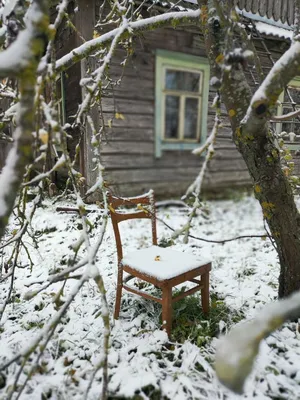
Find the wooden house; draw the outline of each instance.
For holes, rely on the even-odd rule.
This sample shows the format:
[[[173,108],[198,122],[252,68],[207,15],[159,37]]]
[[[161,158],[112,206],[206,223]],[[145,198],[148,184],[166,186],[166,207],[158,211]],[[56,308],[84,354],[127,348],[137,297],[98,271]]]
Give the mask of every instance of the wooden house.
[[[215,94],[209,86],[210,72],[199,27],[189,25],[152,30],[135,37],[131,49],[119,46],[114,53],[108,76],[103,86],[101,107],[93,109],[93,118],[95,125],[104,127],[104,137],[101,151],[106,180],[118,194],[134,195],[153,188],[158,196],[182,195],[199,172],[203,159],[190,153],[202,143],[213,126],[214,112],[210,106]],[[293,0],[236,0],[237,9],[253,38],[266,73],[289,46],[292,35],[292,26],[294,22]],[[250,186],[251,182],[245,163],[233,143],[231,128],[224,109],[224,122],[215,146],[215,154],[206,172],[203,190],[210,192],[216,192]],[[77,34],[69,25],[62,28],[57,41],[57,59],[61,57],[95,35],[94,26],[99,17],[99,10],[102,0],[77,0],[74,12],[70,9],[73,23],[82,35]],[[62,118],[67,122],[73,123],[72,118],[83,98],[83,91],[80,81],[97,61],[94,56],[73,66],[61,75]],[[156,15],[170,9],[174,11],[199,7],[196,0],[169,1],[161,0],[148,0],[143,7],[144,16]],[[80,167],[89,188],[94,183],[95,177],[89,128],[85,130],[82,143]],[[300,174],[297,137],[300,125],[298,119],[282,123],[274,123],[274,130],[286,132],[287,145],[293,150],[295,161],[295,173]],[[300,102],[299,92],[300,80],[294,79],[289,90],[282,94],[282,104],[278,109],[278,114],[287,113]],[[247,75],[254,91],[258,81],[255,71],[250,64]],[[69,144],[71,153],[80,132],[72,131],[73,138]],[[128,53],[130,53],[125,66],[123,65]],[[101,28],[97,34],[103,34]]]

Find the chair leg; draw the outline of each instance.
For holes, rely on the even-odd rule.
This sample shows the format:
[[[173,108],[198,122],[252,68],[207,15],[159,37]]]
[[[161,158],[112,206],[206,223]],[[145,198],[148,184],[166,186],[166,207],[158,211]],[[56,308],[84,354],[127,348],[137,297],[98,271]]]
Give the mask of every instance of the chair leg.
[[[162,288],[162,327],[164,330],[165,328],[169,338],[171,334],[172,322],[172,287],[166,286]]]
[[[208,314],[209,312],[209,272],[208,272],[201,276],[201,282],[202,282],[204,287],[203,288],[201,291],[201,295],[202,309],[204,314]]]
[[[114,319],[118,319],[119,317],[121,302],[122,289],[123,281],[123,268],[120,266],[118,266],[117,286],[116,293],[115,309],[114,314]]]

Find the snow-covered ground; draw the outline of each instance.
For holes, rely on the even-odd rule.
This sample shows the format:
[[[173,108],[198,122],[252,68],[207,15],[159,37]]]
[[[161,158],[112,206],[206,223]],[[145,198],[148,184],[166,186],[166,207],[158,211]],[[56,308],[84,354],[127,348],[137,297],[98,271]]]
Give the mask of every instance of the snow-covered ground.
[[[159,329],[159,307],[151,302],[125,292],[123,296],[120,318],[117,322],[111,319],[112,326],[109,359],[109,388],[112,398],[158,399],[165,398],[174,400],[189,399],[300,399],[300,340],[297,335],[295,323],[287,324],[263,343],[254,370],[246,385],[244,396],[238,396],[230,393],[220,385],[215,377],[212,364],[217,337],[205,346],[199,348],[188,340],[183,343],[169,343],[166,334]],[[73,251],[69,247],[78,239],[82,226],[78,214],[56,212],[57,205],[46,199],[37,210],[32,223],[38,242],[38,249],[28,236],[24,239],[34,264],[31,272],[26,254],[22,252],[21,262],[16,271],[13,296],[14,301],[8,304],[0,326],[0,363],[8,359],[27,346],[58,307],[52,300],[62,287],[62,282],[54,284],[28,302],[22,298],[29,289],[36,289],[47,277],[51,271],[64,268]],[[92,280],[81,289],[55,333],[39,363],[40,367],[34,374],[20,398],[34,400],[47,399],[83,399],[95,364],[101,359],[103,342],[103,326],[101,316],[101,298]],[[222,244],[214,244],[192,239],[187,246],[177,239],[174,249],[190,252],[200,257],[212,258],[211,291],[221,297],[228,306],[250,318],[266,303],[276,298],[279,268],[276,254],[269,240],[249,238]],[[198,216],[194,221],[192,231],[193,235],[209,239],[224,239],[247,234],[264,234],[262,215],[255,199],[247,197],[237,201],[211,201],[206,204],[207,214]],[[98,267],[104,278],[111,314],[114,306],[116,282],[116,252],[112,228],[109,222],[105,238],[98,255]],[[122,225],[123,243],[128,251],[149,245],[150,227],[147,220],[135,220]],[[158,217],[177,229],[186,222],[186,209],[174,208],[159,208]],[[97,375],[89,394],[88,399],[98,399],[101,392],[101,370]],[[97,206],[88,206],[94,211],[88,214],[90,221],[97,226],[92,240],[96,239],[101,223]],[[6,372],[7,388],[12,385],[19,366],[14,364]],[[165,225],[158,221],[158,239],[169,237],[171,233]],[[9,280],[0,284],[0,302],[4,301],[9,287]],[[77,281],[70,280],[64,287],[63,294],[65,299]],[[20,383],[24,381],[29,367],[25,367]],[[0,399],[8,398],[6,392],[2,388]],[[6,261],[8,253],[6,248],[1,260]],[[15,230],[13,220],[9,229],[9,234]],[[220,321],[223,331],[228,328]]]

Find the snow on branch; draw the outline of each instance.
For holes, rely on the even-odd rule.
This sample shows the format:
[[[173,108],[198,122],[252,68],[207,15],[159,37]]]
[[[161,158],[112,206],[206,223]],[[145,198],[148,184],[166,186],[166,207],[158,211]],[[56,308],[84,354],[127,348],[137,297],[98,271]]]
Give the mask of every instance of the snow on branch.
[[[26,29],[20,33],[16,41],[5,51],[0,54],[0,76],[7,74],[11,77],[18,75],[19,79],[20,98],[20,102],[18,106],[17,127],[13,137],[14,141],[13,146],[8,155],[5,166],[0,176],[0,185],[1,189],[0,198],[0,237],[2,236],[10,214],[13,208],[17,193],[23,178],[26,167],[30,162],[32,158],[32,143],[33,139],[32,132],[34,131],[35,99],[36,70],[44,48],[48,33],[48,25],[47,21],[48,3],[46,0],[35,0],[31,5],[27,14],[28,20]]]
[[[218,378],[226,387],[237,393],[242,393],[245,381],[252,369],[255,358],[259,351],[260,342],[281,326],[285,321],[294,319],[300,316],[300,292],[297,292],[286,299],[269,304],[265,307],[255,319],[239,325],[233,329],[228,335],[223,337],[220,341],[217,349],[215,367]]]
[[[187,243],[188,241],[192,221],[201,205],[200,200],[200,195],[203,182],[206,170],[211,159],[214,153],[214,146],[221,123],[220,117],[221,113],[220,104],[220,98],[218,93],[214,100],[213,105],[216,109],[215,120],[213,128],[210,135],[202,146],[193,150],[193,154],[200,155],[207,150],[204,160],[199,173],[195,180],[188,188],[185,195],[181,198],[184,200],[193,194],[194,198],[193,206],[189,214],[188,219],[186,223],[181,229],[177,230],[172,234],[172,238],[175,239],[184,232],[184,243]]]
[[[292,43],[290,48],[284,54],[274,65],[269,73],[259,88],[254,95],[247,113],[248,117],[252,112],[259,118],[264,118],[269,112],[270,107],[275,107],[277,101],[279,96],[286,86],[287,86],[291,79],[300,74],[300,42],[297,40]]]
[[[120,28],[118,27],[94,39],[88,41],[61,58],[56,63],[56,68],[57,72],[67,69],[79,61],[94,53],[101,48],[112,42],[115,37],[120,34]],[[170,12],[164,14],[132,22],[128,22],[127,31],[131,33],[135,33],[156,27],[164,26],[173,23],[179,22],[197,21],[200,16],[200,9],[195,11]]]
[[[30,10],[28,12],[27,26],[18,36],[16,40],[5,50],[0,53],[0,78],[13,77],[18,77],[32,61],[32,49],[34,41],[38,40],[38,35],[41,30],[44,17],[44,14],[41,10],[39,3],[44,3],[36,1],[32,3]]]
[[[56,162],[54,166],[46,172],[45,173],[41,173],[36,176],[31,180],[27,182],[23,183],[23,187],[32,185],[48,177],[53,173],[65,165],[66,159],[64,153]]]
[[[287,121],[299,115],[300,113],[300,109],[297,110],[280,116],[272,116],[272,120],[275,121]]]
[[[77,116],[77,123],[80,123],[81,118],[89,109],[93,98],[97,90],[100,86],[100,84],[103,78],[103,75],[107,66],[108,66],[110,62],[116,47],[122,35],[128,28],[128,21],[124,16],[122,24],[117,28],[117,32],[113,39],[109,50],[107,54],[104,58],[102,65],[94,72],[95,78],[95,82],[92,86],[88,88],[88,92],[82,103],[79,108]]]
[[[60,4],[57,7],[57,15],[53,25],[51,25],[48,27],[56,32],[62,22],[66,12],[70,0],[62,0]],[[46,53],[45,54],[41,60],[38,69],[40,71],[44,70],[50,57],[53,50],[55,39],[55,35],[53,35],[53,36],[49,41],[47,47]]]

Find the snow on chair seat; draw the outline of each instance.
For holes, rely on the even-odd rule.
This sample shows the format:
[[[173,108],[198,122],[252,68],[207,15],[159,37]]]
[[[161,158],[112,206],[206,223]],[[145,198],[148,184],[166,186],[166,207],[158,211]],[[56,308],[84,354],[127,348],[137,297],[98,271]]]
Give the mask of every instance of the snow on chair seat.
[[[163,280],[170,279],[187,272],[199,267],[199,266],[209,264],[211,260],[200,259],[192,254],[169,249],[170,248],[163,248],[156,246],[152,246],[143,249],[128,253],[121,261],[123,266],[128,266],[146,275],[154,277],[159,280]]]
[[[118,259],[118,271],[116,297],[114,317],[116,320],[119,317],[121,302],[122,289],[162,304],[162,314],[163,328],[166,329],[168,336],[171,336],[172,318],[172,303],[201,290],[201,297],[203,312],[208,314],[209,310],[209,273],[211,269],[211,263],[209,260],[198,258],[191,254],[157,246],[157,239],[154,195],[153,191],[150,191],[142,196],[127,198],[120,198],[108,193],[108,197],[110,213],[115,236]],[[123,251],[121,238],[118,224],[123,221],[138,218],[147,218],[151,220],[152,234],[152,242],[153,246],[132,252],[123,257]],[[126,284],[132,278],[139,278],[162,289],[162,297],[158,298]],[[196,284],[193,288],[180,293],[179,295],[172,297],[172,288],[187,281]],[[124,209],[118,210],[120,206],[130,206],[136,208],[132,211],[126,213]],[[125,271],[131,275],[123,281],[123,273]]]

